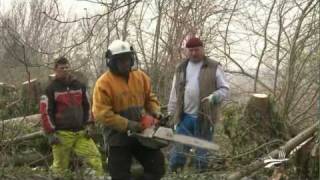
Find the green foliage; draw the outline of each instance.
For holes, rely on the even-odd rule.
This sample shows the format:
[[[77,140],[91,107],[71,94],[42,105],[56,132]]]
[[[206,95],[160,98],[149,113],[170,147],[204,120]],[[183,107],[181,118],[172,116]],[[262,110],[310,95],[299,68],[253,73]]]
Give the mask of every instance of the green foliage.
[[[240,121],[239,123],[239,121],[243,110],[241,106],[233,104],[228,106],[226,106],[223,110],[223,114],[224,120],[223,122],[225,135],[226,134],[231,140],[239,134],[238,129]]]

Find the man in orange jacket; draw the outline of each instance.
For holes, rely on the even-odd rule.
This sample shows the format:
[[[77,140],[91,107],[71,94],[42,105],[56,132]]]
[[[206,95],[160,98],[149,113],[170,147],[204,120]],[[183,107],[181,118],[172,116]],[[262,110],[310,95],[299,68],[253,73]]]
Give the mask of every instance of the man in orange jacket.
[[[114,40],[110,45],[106,54],[107,64],[109,71],[105,72],[96,82],[93,95],[93,114],[96,120],[104,125],[105,129],[104,134],[108,148],[108,165],[109,171],[113,180],[126,180],[131,178],[130,169],[133,157],[141,163],[144,168],[144,173],[143,178],[156,180],[161,178],[164,174],[164,156],[160,150],[147,147],[140,143],[138,139],[127,134],[128,131],[135,132],[139,132],[143,131],[140,121],[143,114],[150,114],[159,117],[160,113],[160,106],[156,96],[152,93],[150,79],[143,71],[133,68],[136,58],[135,52],[128,42],[118,40]]]

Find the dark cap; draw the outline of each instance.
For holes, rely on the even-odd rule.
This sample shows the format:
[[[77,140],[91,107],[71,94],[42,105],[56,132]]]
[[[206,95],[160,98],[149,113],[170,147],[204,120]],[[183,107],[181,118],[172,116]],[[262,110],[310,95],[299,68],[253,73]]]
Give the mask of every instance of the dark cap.
[[[186,45],[186,49],[187,48],[202,47],[203,45],[202,41],[200,39],[196,37],[192,37],[187,41]]]

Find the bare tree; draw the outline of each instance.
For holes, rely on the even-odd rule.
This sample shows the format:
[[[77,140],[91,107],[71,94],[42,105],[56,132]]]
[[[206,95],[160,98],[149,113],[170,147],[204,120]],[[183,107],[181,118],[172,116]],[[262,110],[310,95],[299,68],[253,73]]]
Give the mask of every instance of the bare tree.
[[[163,0],[152,3],[143,2],[140,7],[143,10],[137,14],[138,18],[134,25],[136,29],[136,41],[138,45],[140,57],[144,68],[150,75],[156,92],[158,92],[162,102],[166,102],[168,97],[175,66],[182,58],[182,54],[183,50],[182,43],[184,39],[187,35],[193,34],[201,37],[205,42],[209,56],[212,41],[217,33],[217,25],[221,17],[228,10],[223,6],[229,2],[204,1],[169,1]],[[147,18],[152,20],[148,23],[149,29],[145,28],[146,20]],[[212,21],[213,19],[218,21]]]
[[[25,2],[22,2],[18,4],[13,4],[12,10],[8,12],[0,17],[1,27],[0,29],[2,33],[0,38],[3,49],[3,57],[1,63],[5,64],[3,72],[6,74],[11,74],[11,77],[3,76],[7,78],[13,78],[10,80],[14,82],[29,79],[37,73],[41,73],[40,67],[45,67],[49,65],[55,54],[59,54],[59,51],[55,52],[58,47],[65,43],[65,37],[68,36],[68,31],[66,26],[56,23],[52,23],[48,18],[41,16],[41,12],[46,9],[51,13],[54,13],[54,5],[52,4],[47,5],[42,1],[38,1],[34,0],[29,3]],[[26,72],[26,74],[16,73],[16,69],[11,68],[16,68],[23,67],[25,70],[21,72]],[[12,65],[8,64],[9,61]]]
[[[317,94],[320,90],[316,86],[314,76],[310,76],[309,72],[315,71],[311,66],[318,55],[319,49],[319,42],[316,41],[316,36],[319,30],[319,22],[316,17],[318,11],[319,1],[313,1],[308,1],[250,1],[239,3],[227,22],[227,34],[221,34],[221,37],[224,41],[224,50],[217,45],[216,50],[226,57],[232,66],[237,68],[232,68],[227,72],[241,74],[253,80],[253,88],[252,92],[266,92],[273,95],[281,104],[282,120],[295,124],[306,118],[310,120],[314,117],[314,110]],[[223,20],[220,26],[224,27],[225,22]],[[243,49],[247,44],[249,48]]]

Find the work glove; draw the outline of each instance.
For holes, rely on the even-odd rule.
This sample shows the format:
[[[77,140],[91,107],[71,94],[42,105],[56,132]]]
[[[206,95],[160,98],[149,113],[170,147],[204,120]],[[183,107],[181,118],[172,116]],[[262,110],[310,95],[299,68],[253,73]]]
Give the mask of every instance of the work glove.
[[[215,92],[206,97],[201,100],[201,102],[207,101],[211,104],[214,105],[218,105],[221,101],[222,100],[219,94]]]
[[[156,113],[152,113],[152,116],[158,120],[159,120],[159,125],[164,126],[165,126],[168,121],[168,116],[166,116],[160,112],[154,112]]]
[[[151,114],[153,117],[159,120],[160,120],[165,116],[160,112],[155,112]]]
[[[128,124],[127,129],[128,130],[132,132],[138,133],[143,131],[143,129],[142,125],[138,122],[130,120],[128,120]]]
[[[61,143],[60,139],[57,137],[55,133],[51,133],[46,135],[47,136],[49,145],[56,145]]]
[[[167,115],[163,115],[161,119],[160,120],[160,125],[162,126],[169,127],[170,128],[174,126],[172,126],[173,122],[172,117],[173,119],[172,115],[168,114]]]
[[[175,124],[174,117],[173,115],[169,114],[168,115],[168,123],[167,121],[166,126],[172,129],[174,129]]]

